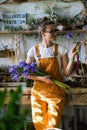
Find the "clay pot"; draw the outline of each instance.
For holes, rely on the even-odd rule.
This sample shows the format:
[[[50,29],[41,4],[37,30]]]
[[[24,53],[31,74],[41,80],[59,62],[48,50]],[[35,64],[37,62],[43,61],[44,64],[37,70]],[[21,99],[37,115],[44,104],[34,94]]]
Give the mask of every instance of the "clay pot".
[[[61,130],[63,129],[55,128],[48,128],[45,130]]]
[[[20,3],[27,2],[29,0],[13,0],[14,3]]]

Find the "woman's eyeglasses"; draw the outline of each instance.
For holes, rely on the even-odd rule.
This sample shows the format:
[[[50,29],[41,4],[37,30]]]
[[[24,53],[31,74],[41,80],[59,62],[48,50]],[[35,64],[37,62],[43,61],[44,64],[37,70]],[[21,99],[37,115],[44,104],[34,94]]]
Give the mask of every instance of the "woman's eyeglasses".
[[[54,29],[50,30],[46,30],[45,33],[49,33],[52,34],[57,32],[59,30],[57,29]]]

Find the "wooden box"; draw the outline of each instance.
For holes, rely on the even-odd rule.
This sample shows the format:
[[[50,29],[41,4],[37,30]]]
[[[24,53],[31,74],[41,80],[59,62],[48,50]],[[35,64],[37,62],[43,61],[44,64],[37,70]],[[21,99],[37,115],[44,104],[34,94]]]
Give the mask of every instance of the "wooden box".
[[[8,49],[4,50],[0,50],[0,58],[9,57],[13,57],[15,55],[15,51]]]

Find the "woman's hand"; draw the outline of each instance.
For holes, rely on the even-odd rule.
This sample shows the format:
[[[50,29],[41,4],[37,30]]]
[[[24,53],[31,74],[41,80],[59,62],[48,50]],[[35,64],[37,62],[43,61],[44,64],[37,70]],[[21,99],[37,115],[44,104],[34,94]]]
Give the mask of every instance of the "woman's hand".
[[[51,79],[52,76],[48,75],[46,76],[40,77],[40,80],[43,82],[51,84],[55,84]]]
[[[74,46],[71,50],[70,58],[73,59],[74,59],[75,55],[79,54],[78,53],[77,45],[75,43]]]
[[[28,79],[41,81],[47,83],[51,84],[55,84],[51,79],[52,76],[48,75],[44,76],[39,76],[29,75],[25,76],[27,75],[22,75],[24,78]]]

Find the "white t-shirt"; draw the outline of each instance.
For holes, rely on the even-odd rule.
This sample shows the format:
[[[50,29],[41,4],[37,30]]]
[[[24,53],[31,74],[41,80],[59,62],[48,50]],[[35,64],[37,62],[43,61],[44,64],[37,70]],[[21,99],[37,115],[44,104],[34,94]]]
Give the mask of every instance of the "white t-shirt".
[[[55,48],[55,44],[54,44],[50,47],[47,48],[43,47],[40,43],[39,45],[38,43],[39,47],[41,58],[45,58],[54,57]],[[68,51],[69,50],[65,49],[67,48],[62,45],[58,44],[58,56],[57,56],[60,70],[61,74],[62,72],[62,68],[61,61],[61,57],[65,55]],[[34,45],[32,48],[31,47],[27,54],[27,57],[31,57],[35,59],[36,61],[37,62],[38,62],[38,58],[36,54],[36,50]]]

